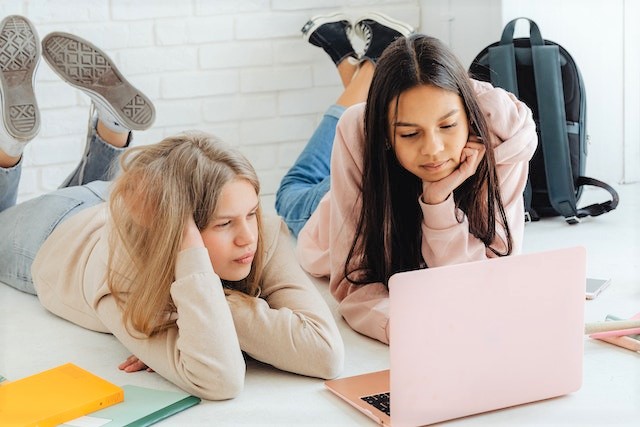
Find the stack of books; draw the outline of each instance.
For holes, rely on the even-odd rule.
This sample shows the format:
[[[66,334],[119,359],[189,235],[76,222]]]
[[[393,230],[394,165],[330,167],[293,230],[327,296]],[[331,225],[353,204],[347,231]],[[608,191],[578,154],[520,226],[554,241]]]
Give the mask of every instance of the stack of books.
[[[108,427],[133,426],[148,426],[199,403],[201,399],[183,392],[157,390],[130,385],[119,387],[73,364],[69,363],[14,381],[3,381],[4,377],[0,376],[0,426],[7,427],[39,426],[41,427],[62,425],[67,426],[77,426],[96,425]]]

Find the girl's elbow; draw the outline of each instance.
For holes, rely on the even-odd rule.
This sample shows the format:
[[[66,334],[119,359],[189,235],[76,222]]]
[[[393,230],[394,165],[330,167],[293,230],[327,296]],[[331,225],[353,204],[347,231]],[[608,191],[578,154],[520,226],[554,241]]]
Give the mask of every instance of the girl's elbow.
[[[324,379],[332,379],[337,377],[343,371],[344,365],[344,346],[342,340],[339,341],[331,345],[327,345],[324,351],[319,353],[323,356],[321,356],[321,363],[319,363],[318,375],[315,376]]]
[[[333,379],[337,377],[342,373],[344,364],[342,360],[327,365],[322,373],[319,377],[326,380]]]
[[[246,366],[242,357],[239,360],[229,361],[229,363],[211,366],[209,366],[209,372],[207,376],[196,378],[192,377],[189,386],[190,392],[198,397],[208,400],[216,401],[232,399],[238,396],[243,390],[245,380]]]
[[[226,400],[232,399],[238,396],[243,390],[245,379],[245,369],[240,370],[230,370],[226,372],[220,377],[216,387],[212,387],[207,384],[203,387],[199,388],[198,392],[194,394],[203,399],[215,401]]]

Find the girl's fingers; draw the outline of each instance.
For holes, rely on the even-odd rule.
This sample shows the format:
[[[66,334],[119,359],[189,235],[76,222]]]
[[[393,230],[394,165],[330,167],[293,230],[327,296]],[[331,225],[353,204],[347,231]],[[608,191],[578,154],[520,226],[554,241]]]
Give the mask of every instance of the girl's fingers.
[[[134,372],[146,369],[150,371],[150,368],[136,357],[133,355],[129,357],[117,367],[121,370],[123,370],[126,372]]]
[[[126,372],[134,372],[142,370],[147,368],[145,364],[139,361],[138,361],[131,364],[127,367],[125,369]]]
[[[461,156],[461,163],[459,169],[464,179],[465,179],[472,175],[476,172],[477,168],[484,153],[479,150],[471,148],[463,148],[463,156]]]
[[[133,356],[130,356],[123,362],[117,367],[122,370],[133,363],[138,360],[137,357]]]
[[[484,150],[485,148],[484,144],[481,142],[475,142],[470,140],[465,144],[465,148],[470,148],[478,150]]]

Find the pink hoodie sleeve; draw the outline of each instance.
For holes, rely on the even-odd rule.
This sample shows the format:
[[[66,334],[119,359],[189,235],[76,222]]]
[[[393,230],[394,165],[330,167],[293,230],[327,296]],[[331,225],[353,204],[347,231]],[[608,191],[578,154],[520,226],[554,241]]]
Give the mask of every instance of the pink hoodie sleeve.
[[[363,126],[365,104],[360,104],[346,110],[338,123],[331,161],[331,190],[329,196],[329,241],[330,291],[339,302],[339,311],[351,328],[358,332],[388,344],[388,335],[387,330],[389,313],[387,288],[381,283],[373,283],[361,286],[354,285],[347,281],[344,274],[344,266],[355,235],[361,202],[360,189],[361,188],[363,155],[362,151],[364,139]]]

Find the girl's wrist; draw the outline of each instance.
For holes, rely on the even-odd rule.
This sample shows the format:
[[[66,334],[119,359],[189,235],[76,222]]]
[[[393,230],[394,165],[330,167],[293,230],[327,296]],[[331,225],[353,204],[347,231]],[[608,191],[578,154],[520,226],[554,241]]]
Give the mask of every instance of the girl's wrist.
[[[437,205],[442,203],[448,200],[451,195],[451,193],[449,193],[446,197],[442,198],[438,198],[428,199],[425,198],[425,194],[423,193],[421,197],[421,199],[424,204],[431,205]]]

